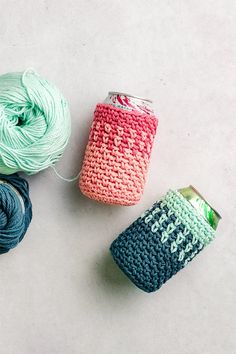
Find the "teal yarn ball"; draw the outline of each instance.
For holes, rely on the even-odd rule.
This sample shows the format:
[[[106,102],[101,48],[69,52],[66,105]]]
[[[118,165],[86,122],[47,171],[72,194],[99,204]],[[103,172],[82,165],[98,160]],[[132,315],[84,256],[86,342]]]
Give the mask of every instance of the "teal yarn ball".
[[[70,137],[71,125],[70,114],[68,104],[66,100],[56,86],[50,83],[32,70],[28,70],[24,72],[8,73],[0,76],[0,173],[8,175],[17,172],[22,171],[29,175],[34,174],[55,164],[61,157]]]
[[[22,240],[27,230],[32,218],[32,206],[29,195],[29,190],[27,181],[15,174],[8,176],[0,174],[0,254],[6,253],[11,249],[17,246]]]

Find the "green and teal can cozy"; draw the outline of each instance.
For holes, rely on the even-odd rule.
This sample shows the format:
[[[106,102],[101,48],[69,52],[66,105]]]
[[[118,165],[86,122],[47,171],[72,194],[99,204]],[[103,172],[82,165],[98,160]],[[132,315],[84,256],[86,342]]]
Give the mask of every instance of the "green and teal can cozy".
[[[117,264],[136,286],[147,292],[152,292],[157,290],[168,280],[180,270],[186,266],[202,249],[212,241],[215,235],[215,230],[208,221],[190,201],[179,191],[170,190],[162,199],[154,204],[150,209],[145,212],[114,240],[110,248],[113,258]]]

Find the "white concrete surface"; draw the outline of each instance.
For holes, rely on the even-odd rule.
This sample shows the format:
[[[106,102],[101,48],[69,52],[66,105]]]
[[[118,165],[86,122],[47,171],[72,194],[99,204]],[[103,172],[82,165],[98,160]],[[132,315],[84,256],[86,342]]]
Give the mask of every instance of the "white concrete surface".
[[[73,133],[67,151],[57,167],[63,175],[71,176],[80,169],[95,104],[104,99],[108,90],[121,90],[153,99],[160,119],[159,129],[153,152],[148,181],[142,201],[136,206],[128,208],[101,205],[82,196],[76,186],[58,180],[51,169],[27,179],[30,183],[34,214],[33,221],[25,239],[16,249],[0,257],[0,354],[236,354],[236,225],[235,221],[236,205],[236,144],[236,101],[235,97],[236,69],[236,2],[232,0],[196,0],[122,1],[94,0],[48,1],[0,0],[0,45],[1,73],[32,67],[58,85],[69,100],[73,123]],[[132,285],[113,263],[107,251],[111,241],[137,216],[170,188],[186,186],[191,183],[196,186],[223,216],[216,240],[189,265],[156,293],[146,294]]]

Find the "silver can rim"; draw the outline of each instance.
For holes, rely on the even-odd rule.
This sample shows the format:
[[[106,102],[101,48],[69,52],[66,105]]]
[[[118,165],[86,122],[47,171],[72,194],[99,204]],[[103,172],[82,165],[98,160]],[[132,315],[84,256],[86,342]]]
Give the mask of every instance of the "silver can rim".
[[[152,104],[153,102],[152,100],[138,96],[132,95],[127,93],[114,91],[110,91],[109,90],[108,95],[123,95],[137,99],[142,100],[148,102]]]

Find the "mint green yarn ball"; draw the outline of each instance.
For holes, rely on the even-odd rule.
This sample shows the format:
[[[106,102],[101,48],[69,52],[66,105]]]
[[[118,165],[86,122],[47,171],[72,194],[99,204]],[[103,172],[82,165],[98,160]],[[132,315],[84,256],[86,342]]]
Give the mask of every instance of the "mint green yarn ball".
[[[70,137],[71,127],[70,113],[67,101],[56,87],[33,71],[28,70],[22,73],[10,73],[0,76],[0,173],[8,175],[17,172],[22,171],[28,174],[34,174],[55,164],[61,157]]]

